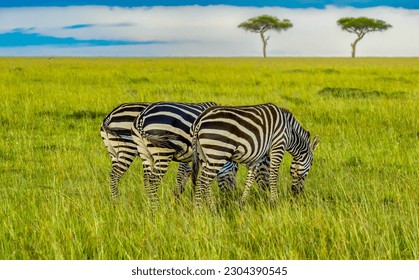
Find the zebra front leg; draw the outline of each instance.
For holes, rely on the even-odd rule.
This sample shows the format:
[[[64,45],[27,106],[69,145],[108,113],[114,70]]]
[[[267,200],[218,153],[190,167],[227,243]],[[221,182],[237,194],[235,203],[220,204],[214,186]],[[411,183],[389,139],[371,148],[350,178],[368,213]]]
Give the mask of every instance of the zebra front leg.
[[[270,194],[269,201],[270,205],[274,206],[275,205],[276,205],[278,200],[277,187],[278,172],[278,168],[273,168],[272,166],[270,171],[269,186]]]
[[[269,179],[270,173],[269,169],[270,161],[269,157],[265,157],[259,164],[256,169],[255,172],[255,180],[258,186],[263,190],[268,190],[269,186]]]
[[[270,194],[269,201],[272,206],[276,205],[278,198],[277,190],[278,174],[279,168],[282,161],[283,156],[285,152],[285,149],[281,146],[281,147],[276,149],[271,152],[270,156],[269,177],[269,186]]]
[[[292,177],[292,185],[291,189],[294,196],[298,196],[299,194],[303,192],[303,181],[304,179]]]
[[[255,170],[257,166],[256,164],[254,165],[248,166],[248,171],[246,179],[245,187],[241,198],[240,201],[240,207],[243,207],[245,203],[245,201],[248,195],[249,190],[255,179]]]

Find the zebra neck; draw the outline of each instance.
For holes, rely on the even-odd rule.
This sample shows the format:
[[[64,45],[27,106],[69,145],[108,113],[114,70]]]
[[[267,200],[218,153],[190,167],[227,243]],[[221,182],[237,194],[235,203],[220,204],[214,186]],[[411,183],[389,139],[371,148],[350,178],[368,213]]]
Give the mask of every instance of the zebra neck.
[[[296,159],[300,158],[306,154],[310,151],[310,133],[303,128],[296,120],[294,117],[291,121],[290,129],[289,134],[289,142],[287,151]]]

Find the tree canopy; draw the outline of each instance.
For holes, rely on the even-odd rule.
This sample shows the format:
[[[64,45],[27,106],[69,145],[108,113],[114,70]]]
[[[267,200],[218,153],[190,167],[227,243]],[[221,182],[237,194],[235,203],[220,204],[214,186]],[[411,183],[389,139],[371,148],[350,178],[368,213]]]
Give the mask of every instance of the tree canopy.
[[[267,42],[270,37],[265,37],[265,32],[272,30],[279,32],[283,30],[286,30],[294,26],[288,19],[280,20],[277,17],[268,15],[262,15],[255,17],[251,18],[244,22],[238,25],[238,27],[250,32],[259,33],[261,37],[263,44],[263,54],[266,58],[266,50]]]
[[[238,25],[240,26],[237,27],[244,29],[244,30],[256,33],[263,33],[269,30],[272,30],[280,32],[280,31],[289,29],[289,28],[293,27],[293,24],[287,19],[282,20],[284,21],[279,20],[277,17],[268,15],[263,15],[252,18],[251,18],[244,22]]]
[[[377,19],[373,19],[365,17],[360,17],[356,18],[350,17],[345,17],[338,20],[337,23],[341,28],[341,29],[350,33],[353,33],[357,35],[357,39],[351,44],[352,48],[352,57],[355,57],[356,44],[368,33],[373,32],[380,31],[384,31],[392,27],[391,25],[382,20]]]
[[[343,30],[348,32],[357,34],[359,36],[364,36],[366,33],[378,31],[384,31],[392,27],[391,25],[382,20],[377,19],[373,19],[365,17],[360,17],[356,18],[350,17],[346,17],[338,20],[337,23],[341,28]]]

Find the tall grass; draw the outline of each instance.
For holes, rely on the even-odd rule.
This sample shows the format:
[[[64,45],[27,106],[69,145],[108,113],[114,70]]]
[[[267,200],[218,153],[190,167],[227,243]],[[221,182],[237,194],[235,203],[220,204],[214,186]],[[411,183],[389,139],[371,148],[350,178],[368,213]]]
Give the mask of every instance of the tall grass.
[[[419,60],[415,58],[403,59],[366,58],[358,59],[320,58],[220,59],[216,58],[158,59],[0,58],[0,178],[1,184],[0,259],[419,259],[419,221],[418,163],[419,153]],[[194,210],[190,188],[183,196],[180,204],[176,204],[173,197],[176,163],[172,165],[159,190],[160,208],[153,216],[147,210],[140,160],[135,161],[120,183],[121,197],[119,204],[112,203],[108,183],[110,160],[99,134],[100,122],[111,109],[122,102],[163,100],[191,102],[212,101],[227,105],[243,105],[271,102],[291,110],[304,127],[321,138],[312,169],[308,177],[304,194],[296,200],[291,195],[289,169],[291,159],[288,154],[281,165],[278,186],[280,200],[276,207],[269,207],[266,193],[254,187],[251,191],[248,205],[242,210],[236,205],[245,181],[245,166],[239,169],[238,190],[226,196],[213,186],[219,212],[216,216],[205,210]]]

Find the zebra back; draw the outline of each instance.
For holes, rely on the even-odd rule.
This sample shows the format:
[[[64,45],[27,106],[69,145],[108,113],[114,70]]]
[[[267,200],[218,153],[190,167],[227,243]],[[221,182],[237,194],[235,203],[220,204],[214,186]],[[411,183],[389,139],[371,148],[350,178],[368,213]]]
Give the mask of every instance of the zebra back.
[[[104,119],[101,124],[101,130],[105,133],[109,133],[117,137],[130,141],[132,141],[131,133],[131,129],[133,122],[138,115],[146,108],[151,104],[149,103],[123,103],[113,109]]]
[[[192,154],[190,128],[194,122],[204,110],[217,104],[212,102],[196,103],[159,102],[148,106],[135,120],[133,124],[133,131],[157,147],[174,149],[176,153],[174,160],[189,162]],[[146,156],[152,156],[147,153]]]
[[[109,152],[113,157],[117,157],[118,150],[122,149],[128,150],[132,152],[136,151],[132,137],[131,130],[132,124],[135,119],[150,103],[123,103],[112,110],[104,119],[101,124],[100,130],[102,139],[107,147]]]

